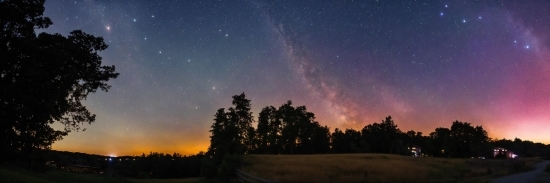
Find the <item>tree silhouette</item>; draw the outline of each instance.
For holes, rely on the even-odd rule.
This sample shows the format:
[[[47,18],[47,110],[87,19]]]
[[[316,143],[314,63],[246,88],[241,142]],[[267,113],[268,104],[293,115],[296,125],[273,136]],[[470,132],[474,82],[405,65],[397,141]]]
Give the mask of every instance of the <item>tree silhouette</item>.
[[[210,137],[210,145],[208,151],[209,155],[213,156],[215,162],[220,163],[223,157],[229,150],[229,144],[232,139],[228,136],[228,132],[234,130],[230,130],[228,118],[224,108],[219,108],[215,115],[214,122],[211,127],[212,129],[209,131],[213,134]]]
[[[35,29],[48,28],[52,23],[50,19],[42,16],[44,9],[44,0],[21,0],[19,1],[0,1],[0,8],[0,78],[0,148],[2,152],[1,157],[18,152],[29,153],[36,149],[48,149],[53,142],[61,139],[70,132],[80,130],[82,124],[86,123],[90,124],[95,121],[95,115],[90,113],[81,102],[90,93],[96,92],[98,88],[106,92],[111,87],[106,82],[117,77],[114,66],[102,66],[102,58],[96,53],[107,48],[102,38],[87,34],[79,30],[72,31],[69,36],[65,37],[59,34],[35,33]],[[63,130],[56,130],[49,126],[58,121],[65,126]]]
[[[483,147],[488,143],[488,139],[486,131],[480,126],[473,127],[470,123],[465,122],[461,122],[457,120],[452,125],[450,131],[450,143],[449,147],[451,156],[456,157],[465,157],[478,156],[482,154],[484,150],[488,149]]]
[[[282,129],[282,134],[281,138],[282,146],[283,149],[285,154],[293,154],[296,147],[298,135],[298,130],[296,125],[297,121],[297,117],[295,113],[295,109],[292,105],[292,101],[286,101],[288,102],[284,104],[278,109],[278,113],[280,120],[281,118],[283,128]]]
[[[384,153],[410,155],[409,146],[414,145],[422,148],[422,155],[441,157],[451,157],[458,158],[478,156],[488,157],[492,156],[491,148],[497,146],[507,148],[528,157],[550,157],[550,145],[546,145],[529,141],[523,141],[517,138],[513,141],[509,140],[492,141],[488,137],[487,132],[480,126],[473,127],[470,123],[457,121],[453,122],[451,128],[437,128],[427,136],[423,136],[423,133],[410,130],[406,132],[401,131],[389,115],[379,123],[368,124],[360,131],[353,129],[342,130],[337,127],[332,134],[327,126],[321,126],[315,119],[314,113],[308,111],[305,106],[294,107],[290,100],[283,104],[277,109],[272,106],[264,107],[259,114],[257,128],[251,128],[252,115],[250,111],[250,102],[243,94],[233,96],[233,103],[236,107],[231,107],[227,112],[222,108],[217,111],[212,128],[211,144],[209,148],[209,155],[215,158],[218,166],[223,159],[225,154],[233,154],[255,153],[264,154],[307,154],[336,153]]]
[[[246,153],[254,149],[254,145],[255,131],[252,125],[253,120],[252,115],[250,103],[250,100],[246,99],[245,93],[241,93],[243,94],[233,96],[232,104],[236,107],[229,109],[229,114],[231,123],[237,126],[237,140],[240,144],[240,150],[235,153],[239,154]]]
[[[253,151],[252,147],[254,147],[255,129],[251,126],[252,120],[252,114],[250,111],[250,100],[246,99],[245,95],[243,92],[242,94],[233,96],[233,100],[232,103],[235,107],[230,107],[226,113],[224,108],[218,109],[215,115],[214,122],[211,127],[210,145],[208,149],[208,153],[213,159],[216,165],[220,165],[226,154],[244,154]]]
[[[273,106],[269,106],[262,109],[263,110],[259,113],[257,130],[258,148],[257,152],[260,153],[266,154],[271,152],[270,149],[271,146],[277,146],[277,139],[279,139],[278,134],[280,130],[278,124],[275,129],[272,127],[276,120],[275,121],[276,110]]]
[[[432,146],[433,146],[431,154],[434,156],[445,156],[449,154],[450,150],[448,146],[450,145],[450,135],[451,133],[449,129],[440,127],[441,128],[436,128],[434,132],[430,133],[430,137],[432,142]]]

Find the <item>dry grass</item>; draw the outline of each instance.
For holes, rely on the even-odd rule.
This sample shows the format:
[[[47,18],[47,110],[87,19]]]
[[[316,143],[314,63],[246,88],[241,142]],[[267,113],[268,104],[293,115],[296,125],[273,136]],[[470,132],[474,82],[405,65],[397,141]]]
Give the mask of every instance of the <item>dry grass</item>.
[[[548,172],[541,172],[543,173],[539,173],[536,178],[536,181],[534,182],[539,183],[546,183],[550,182],[550,173]]]
[[[536,160],[521,161],[499,160],[461,159],[427,158],[416,158],[404,156],[381,154],[330,154],[326,155],[248,155],[244,156],[244,165],[241,169],[246,172],[263,178],[275,180],[283,182],[378,182],[382,183],[389,182],[417,182],[422,183],[431,182],[485,182],[495,177],[526,170],[525,165],[532,165]]]

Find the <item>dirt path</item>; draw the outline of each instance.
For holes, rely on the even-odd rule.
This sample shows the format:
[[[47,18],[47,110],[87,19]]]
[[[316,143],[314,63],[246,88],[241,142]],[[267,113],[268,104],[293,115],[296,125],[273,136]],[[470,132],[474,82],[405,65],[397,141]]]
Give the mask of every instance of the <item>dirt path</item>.
[[[529,183],[534,182],[536,177],[537,177],[537,174],[541,173],[550,162],[550,161],[545,161],[535,165],[535,170],[530,171],[528,172],[501,177],[497,179],[490,181],[490,183]]]

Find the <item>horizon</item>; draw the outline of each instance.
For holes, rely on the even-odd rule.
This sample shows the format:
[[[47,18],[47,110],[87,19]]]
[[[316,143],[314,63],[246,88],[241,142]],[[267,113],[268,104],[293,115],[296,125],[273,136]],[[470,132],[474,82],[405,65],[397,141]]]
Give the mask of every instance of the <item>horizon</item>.
[[[53,144],[52,150],[115,155],[141,154],[147,152],[194,154],[208,150],[210,131],[216,109],[231,107],[231,96],[244,92],[251,101],[254,120],[262,108],[268,106],[278,107],[290,99],[296,107],[304,104],[322,126],[329,126],[330,130],[351,128],[359,130],[365,125],[380,121],[389,114],[402,131],[420,131],[426,136],[437,127],[448,128],[456,120],[483,127],[491,138],[521,139],[550,145],[550,139],[543,134],[550,134],[550,64],[550,27],[543,22],[550,22],[544,10],[550,8],[549,2],[459,2],[437,1],[405,4],[401,2],[281,2],[259,1],[235,2],[151,2],[144,1],[115,2],[106,0],[78,1],[46,1],[44,16],[51,18],[53,26],[35,31],[64,34],[77,29],[103,38],[110,48],[99,53],[103,58],[103,65],[115,65],[121,76],[108,82],[112,87],[109,91],[92,93],[83,103],[97,118],[91,125],[82,125],[87,131],[73,132]]]

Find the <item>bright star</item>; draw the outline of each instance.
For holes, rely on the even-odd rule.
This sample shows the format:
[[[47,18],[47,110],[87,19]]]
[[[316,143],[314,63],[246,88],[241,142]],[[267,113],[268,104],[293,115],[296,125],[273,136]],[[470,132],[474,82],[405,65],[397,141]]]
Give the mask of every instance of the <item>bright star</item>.
[[[106,29],[109,30],[110,30],[110,26],[107,26]]]
[[[464,18],[462,22],[465,23],[466,23],[466,20]]]
[[[225,34],[226,37],[228,37],[228,34]]]
[[[150,16],[153,18],[154,18],[154,15]]]
[[[526,45],[525,48],[528,49],[531,47],[528,45]]]
[[[483,18],[480,16],[477,18],[481,20]]]
[[[136,19],[133,19],[133,22],[136,22]]]
[[[445,5],[445,8],[449,7],[447,6],[449,5]]]
[[[442,12],[441,11],[440,16],[443,16],[445,14]]]

